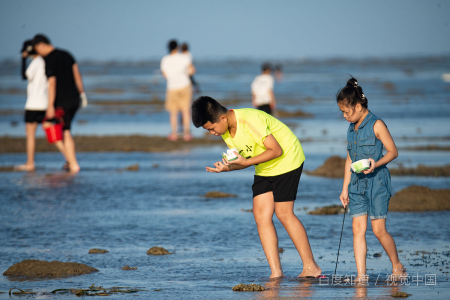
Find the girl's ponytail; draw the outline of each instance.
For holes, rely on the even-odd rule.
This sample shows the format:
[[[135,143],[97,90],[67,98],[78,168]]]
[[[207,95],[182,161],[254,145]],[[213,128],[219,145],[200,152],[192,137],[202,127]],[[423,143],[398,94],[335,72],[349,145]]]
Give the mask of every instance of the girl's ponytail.
[[[368,100],[366,96],[364,95],[363,90],[359,85],[358,87],[358,82],[356,78],[352,77],[347,81],[347,82],[346,86],[339,91],[336,96],[336,99],[338,103],[339,103],[345,100],[346,101],[346,105],[353,107],[357,105],[359,103],[362,107],[367,108],[368,108]]]

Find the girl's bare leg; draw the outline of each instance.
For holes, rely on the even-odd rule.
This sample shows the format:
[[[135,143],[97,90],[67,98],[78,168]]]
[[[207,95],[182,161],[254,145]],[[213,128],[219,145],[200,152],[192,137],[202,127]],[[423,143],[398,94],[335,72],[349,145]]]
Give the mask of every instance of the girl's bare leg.
[[[80,168],[76,158],[75,148],[75,144],[70,132],[70,130],[64,130],[64,152],[66,156],[66,158],[69,164],[70,172],[72,173],[76,173],[80,171]]]
[[[35,135],[37,126],[37,122],[32,122],[34,123],[26,123],[26,139],[27,157],[27,161],[25,165],[24,164],[26,171],[31,171],[35,169],[35,162],[34,158],[35,154]]]
[[[367,214],[362,216],[355,217],[352,219],[353,235],[353,245],[356,265],[357,271],[358,276],[366,275],[366,259],[367,251],[366,238],[365,236],[367,228]]]
[[[386,227],[386,219],[372,219],[371,222],[373,231],[375,235],[383,247],[385,251],[388,255],[391,261],[393,269],[402,269],[403,265],[399,262],[398,254],[395,242],[391,235],[387,232]]]
[[[275,207],[274,205],[273,192],[268,192],[254,197],[253,202],[253,212],[262,246],[271,270],[270,278],[274,278],[284,276],[280,261],[278,247],[278,240],[276,230],[273,221],[273,216]]]
[[[294,244],[303,262],[303,270],[299,277],[305,277],[309,276],[316,277],[321,274],[321,268],[317,264],[314,259],[306,231],[303,225],[294,213],[293,209],[294,207],[294,201],[289,201],[285,202],[275,202],[275,212],[278,218],[286,230]]]

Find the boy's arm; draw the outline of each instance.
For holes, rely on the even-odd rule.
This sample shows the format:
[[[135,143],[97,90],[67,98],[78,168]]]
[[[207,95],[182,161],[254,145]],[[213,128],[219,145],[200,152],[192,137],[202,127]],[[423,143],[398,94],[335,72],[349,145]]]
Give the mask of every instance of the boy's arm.
[[[189,76],[191,76],[195,74],[196,72],[196,70],[193,64],[189,64],[191,65],[188,67],[188,72]]]
[[[56,76],[52,76],[48,78],[48,106],[46,112],[46,118],[49,120],[54,118],[55,114],[55,109],[54,105],[56,94],[56,80],[57,80]]]
[[[77,86],[78,91],[80,94],[84,93],[84,88],[82,80],[82,77],[77,64],[75,62],[72,66],[73,74],[76,86]]]
[[[239,158],[231,162],[225,161],[228,165],[232,165],[232,166],[236,165],[241,166],[245,168],[254,165],[266,162],[279,157],[283,154],[283,150],[277,141],[272,134],[265,137],[264,146],[267,150],[256,156],[247,159],[235,151],[235,153]]]
[[[244,169],[248,167],[237,165],[231,165],[226,163],[224,159],[223,160],[223,164],[222,162],[218,162],[214,163],[214,168],[208,167],[206,167],[206,171],[213,173],[217,173],[234,171]]]
[[[386,148],[387,152],[381,159],[376,162],[370,157],[371,165],[370,169],[364,171],[364,174],[368,174],[373,172],[377,168],[387,164],[393,160],[398,157],[398,151],[394,141],[389,131],[386,126],[381,120],[377,120],[374,125],[374,132],[377,138],[381,141],[385,148]]]

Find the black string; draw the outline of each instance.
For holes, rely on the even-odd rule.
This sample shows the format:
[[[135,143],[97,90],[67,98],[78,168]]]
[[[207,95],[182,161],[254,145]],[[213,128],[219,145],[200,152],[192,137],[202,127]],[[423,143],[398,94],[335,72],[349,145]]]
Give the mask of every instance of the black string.
[[[345,220],[345,217],[347,210],[348,203],[347,206],[345,208],[343,222],[342,226],[340,239],[338,251],[337,256],[335,271],[335,275],[336,275],[338,260],[340,249],[342,237],[344,224]]]

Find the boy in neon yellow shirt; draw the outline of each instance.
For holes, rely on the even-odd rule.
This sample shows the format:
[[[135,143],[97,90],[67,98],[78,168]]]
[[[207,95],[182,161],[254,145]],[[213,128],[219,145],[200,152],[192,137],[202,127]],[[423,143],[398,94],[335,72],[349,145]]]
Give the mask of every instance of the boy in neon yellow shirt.
[[[263,249],[271,269],[271,278],[284,276],[279,258],[277,234],[273,222],[274,211],[288,233],[303,261],[303,270],[299,277],[318,277],[321,273],[321,269],[317,264],[314,259],[305,229],[294,213],[293,209],[305,157],[300,142],[287,126],[275,118],[261,111],[254,109],[244,109],[228,110],[211,97],[203,96],[192,103],[192,121],[197,128],[201,126],[212,134],[217,136],[221,135],[229,148],[237,148],[239,152],[234,151],[238,159],[231,161],[225,159],[214,164],[214,168],[206,167],[206,171],[216,173],[240,170],[255,165],[255,172],[253,188],[253,211]]]

